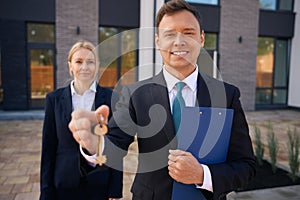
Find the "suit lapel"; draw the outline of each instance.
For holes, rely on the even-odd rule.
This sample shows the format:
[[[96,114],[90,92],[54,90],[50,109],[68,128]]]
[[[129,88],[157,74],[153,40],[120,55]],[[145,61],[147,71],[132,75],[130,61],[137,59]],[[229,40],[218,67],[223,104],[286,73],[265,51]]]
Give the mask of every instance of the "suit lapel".
[[[95,108],[92,109],[95,109],[102,105],[106,103],[105,93],[99,85],[97,85],[95,99],[95,104],[94,102]]]
[[[197,97],[196,106],[203,107],[210,107],[211,105],[211,96],[214,94],[211,94],[215,91],[208,89],[209,85],[209,80],[204,77],[206,76],[198,72],[197,87]]]
[[[68,85],[68,86],[64,88],[61,98],[60,105],[61,110],[65,119],[67,123],[69,123],[71,119],[71,114],[73,109],[72,108],[72,101],[70,85]]]
[[[152,95],[152,103],[154,104],[158,104],[162,105],[165,109],[167,116],[167,118],[165,124],[163,128],[163,131],[169,142],[170,142],[174,139],[175,133],[174,125],[173,123],[168,93],[165,80],[162,72],[155,76],[153,78],[153,83],[150,88],[150,92]],[[157,116],[161,116],[161,113],[157,112]],[[175,143],[174,148],[177,147]]]

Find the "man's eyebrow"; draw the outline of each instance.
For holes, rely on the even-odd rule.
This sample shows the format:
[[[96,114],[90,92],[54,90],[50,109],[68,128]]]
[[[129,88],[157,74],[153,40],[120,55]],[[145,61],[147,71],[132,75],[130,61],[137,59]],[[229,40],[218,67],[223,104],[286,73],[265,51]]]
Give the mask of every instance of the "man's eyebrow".
[[[194,28],[185,28],[184,31],[196,31],[196,29]]]

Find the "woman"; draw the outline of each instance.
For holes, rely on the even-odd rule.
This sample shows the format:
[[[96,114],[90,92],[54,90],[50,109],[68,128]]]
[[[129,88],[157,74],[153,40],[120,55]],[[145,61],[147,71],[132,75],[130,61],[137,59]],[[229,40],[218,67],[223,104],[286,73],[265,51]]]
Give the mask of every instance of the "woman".
[[[110,200],[122,197],[122,172],[115,170],[104,165],[100,166],[96,166],[86,160],[81,154],[79,145],[74,139],[68,127],[71,117],[72,111],[77,109],[92,110],[104,104],[110,107],[112,92],[108,89],[101,87],[97,84],[98,66],[97,55],[94,46],[90,43],[85,41],[75,43],[69,52],[68,61],[69,69],[70,73],[73,78],[72,82],[66,87],[58,89],[48,94],[46,98],[45,119],[44,118],[42,145],[41,174],[41,192],[40,199],[43,200],[49,199],[53,200],[66,199],[79,200],[83,199],[92,200]],[[88,150],[80,149],[84,151]]]

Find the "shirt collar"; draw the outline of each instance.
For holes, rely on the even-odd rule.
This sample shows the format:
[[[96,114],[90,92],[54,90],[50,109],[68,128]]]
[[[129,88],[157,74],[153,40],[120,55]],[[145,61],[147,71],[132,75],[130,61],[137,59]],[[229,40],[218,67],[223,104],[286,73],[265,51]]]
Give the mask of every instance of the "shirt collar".
[[[71,95],[73,96],[74,95],[78,95],[74,87],[74,80],[72,80],[70,85],[71,89]],[[96,81],[94,81],[91,85],[88,91],[90,91],[96,93]]]
[[[197,64],[196,67],[193,73],[191,74],[183,80],[181,82],[187,83],[185,84],[194,92],[197,88],[198,69],[198,68]],[[180,82],[180,80],[175,77],[171,74],[165,69],[165,66],[163,66],[163,74],[166,81],[167,87],[169,92],[171,92],[171,91],[174,87],[177,82]]]

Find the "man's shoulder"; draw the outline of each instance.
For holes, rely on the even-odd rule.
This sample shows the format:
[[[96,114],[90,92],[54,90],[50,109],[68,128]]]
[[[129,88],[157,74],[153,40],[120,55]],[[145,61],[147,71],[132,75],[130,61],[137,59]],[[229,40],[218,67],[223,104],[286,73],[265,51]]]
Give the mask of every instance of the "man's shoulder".
[[[221,79],[217,79],[212,77],[205,74],[200,73],[202,74],[201,75],[203,79],[207,86],[208,85],[210,87],[223,87],[227,90],[234,90],[238,89],[238,87],[231,83],[229,83]]]
[[[163,82],[158,75],[142,80],[138,81],[135,83],[124,86],[125,87],[126,87],[131,91],[135,91],[141,89],[145,89],[153,86],[154,85],[160,85],[160,84],[164,86],[166,84],[161,84],[161,82]]]

